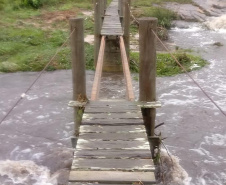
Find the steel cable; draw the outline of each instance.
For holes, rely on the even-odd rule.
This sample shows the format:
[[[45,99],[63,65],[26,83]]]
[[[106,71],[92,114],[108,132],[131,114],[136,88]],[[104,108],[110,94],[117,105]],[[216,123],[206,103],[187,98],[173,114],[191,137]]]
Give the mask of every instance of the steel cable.
[[[34,85],[39,79],[45,71],[47,68],[52,62],[60,51],[66,44],[74,32],[76,30],[74,29],[69,36],[62,45],[61,45],[53,56],[50,60],[45,66],[41,72],[40,71],[38,75],[35,79],[25,92],[24,93],[23,92],[21,96],[16,102],[9,110],[0,122],[0,126],[2,124],[4,120],[8,117],[15,107],[19,104],[22,99],[26,97],[26,95]]]

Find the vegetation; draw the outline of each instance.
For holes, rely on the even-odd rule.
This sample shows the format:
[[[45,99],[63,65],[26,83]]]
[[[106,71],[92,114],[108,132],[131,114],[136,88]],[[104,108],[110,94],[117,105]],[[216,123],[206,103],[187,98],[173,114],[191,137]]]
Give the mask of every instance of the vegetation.
[[[64,42],[69,35],[68,26],[68,18],[71,16],[84,16],[82,11],[92,9],[92,2],[89,0],[8,0],[0,0],[0,9],[1,13],[0,26],[0,72],[33,71],[40,71],[50,60],[57,50]],[[137,16],[154,16],[159,18],[159,25],[163,27],[169,28],[171,20],[176,18],[175,14],[159,7],[147,6],[153,4],[151,3],[161,4],[162,0],[133,0],[134,11]],[[182,72],[168,54],[158,54],[157,71],[159,76],[166,75],[174,75]],[[71,69],[70,58],[70,48],[68,43],[66,46],[62,48],[57,56],[46,70]],[[192,69],[198,69],[206,64],[206,62],[200,58],[185,54],[180,51],[175,55],[179,58],[189,72]],[[94,69],[93,62],[93,54],[94,46],[87,43],[85,44],[86,64],[87,69]],[[86,17],[85,24],[85,34],[93,34],[94,23],[93,17]],[[137,63],[139,59],[138,53],[131,53],[132,63],[131,68],[134,73],[138,71]],[[131,28],[133,33],[137,32],[137,27],[133,24]],[[160,34],[165,31],[161,29],[158,34]],[[179,0],[184,2],[190,0]]]
[[[167,29],[169,29],[171,26],[171,22],[177,18],[177,15],[173,12],[164,8],[158,7],[152,7],[149,6],[145,7],[140,7],[135,9],[134,12],[135,16],[139,18],[140,17],[154,17],[158,18],[158,25]]]
[[[169,53],[158,53],[157,56],[157,67],[156,65],[157,71],[157,75],[160,76],[173,76],[177,74],[184,73],[184,72],[174,60]],[[202,57],[191,55],[192,54],[187,54],[184,52],[179,51],[175,53],[173,53],[174,55],[181,64],[185,67],[186,71],[191,72],[189,71],[196,70],[197,70],[205,66],[208,62],[201,58]],[[131,70],[135,72],[139,72],[138,64],[139,62],[139,53],[133,52],[131,54]]]
[[[167,29],[170,29],[172,21],[179,18],[178,17],[177,14],[172,11],[165,8],[163,8],[162,4],[166,2],[175,2],[183,4],[184,3],[191,3],[192,5],[193,1],[191,0],[133,0],[132,7],[133,5],[133,13],[137,18],[142,17],[154,17],[158,18],[158,28],[157,32],[159,37],[163,40],[167,40],[168,38],[168,33]],[[132,27],[133,32],[137,32],[138,27],[135,23]]]
[[[75,16],[78,14],[84,16],[81,12],[81,7],[88,11],[92,6],[92,2],[88,0],[76,0],[75,2],[71,0],[60,0],[61,4],[58,4],[59,0],[51,0],[47,1],[41,0],[37,1],[23,0],[14,1],[14,3],[6,3],[2,0],[0,0],[1,14],[0,27],[1,25],[0,34],[0,71],[3,72],[30,71],[39,71],[43,69],[44,65],[48,63],[57,50],[64,42],[69,35],[68,28],[68,20],[69,16]],[[70,58],[70,48],[68,43],[66,46],[62,48],[57,56],[52,63],[47,69],[48,71],[59,69],[71,69]],[[93,64],[93,46],[86,44],[85,45],[87,64],[87,69],[94,69]],[[91,34],[93,29],[93,19],[88,17],[85,23],[85,34]],[[36,2],[41,4],[33,4]],[[41,7],[35,5],[43,6],[39,9]]]

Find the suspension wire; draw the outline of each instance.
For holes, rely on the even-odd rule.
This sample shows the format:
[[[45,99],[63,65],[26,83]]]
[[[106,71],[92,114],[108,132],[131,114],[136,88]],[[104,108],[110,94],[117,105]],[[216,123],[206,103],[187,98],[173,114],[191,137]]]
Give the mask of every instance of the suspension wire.
[[[130,4],[129,3],[127,4],[129,8],[130,14],[133,19],[137,24],[138,25],[139,25],[139,21],[137,20],[133,14],[133,12],[132,12]]]
[[[14,109],[20,102],[23,98],[25,98],[27,94],[31,89],[34,85],[40,78],[47,68],[53,61],[57,55],[60,51],[66,44],[76,29],[75,27],[74,31],[73,29],[69,36],[65,41],[58,49],[51,59],[50,60],[45,66],[42,71],[41,70],[35,79],[24,93],[22,93],[20,97],[15,103],[9,110],[7,113],[0,122],[0,126],[3,122],[10,114]]]
[[[218,109],[225,117],[226,115],[226,114],[222,109],[210,96],[201,86],[190,74],[185,68],[178,60],[173,54],[165,45],[154,31],[152,29],[152,31],[155,36],[166,50],[171,56],[175,61],[182,69],[186,74],[196,85],[204,94]]]
[[[154,31],[152,29],[152,31],[155,36],[159,41],[165,49],[171,56],[175,61],[182,69],[185,73],[195,84],[203,93],[217,108],[226,118],[226,114],[223,110],[210,96],[201,86],[190,74],[185,68],[177,59],[173,54],[166,46]],[[139,27],[139,21],[136,19],[132,13],[131,8],[130,9],[131,15],[134,20],[138,25]],[[129,4],[128,5],[129,7]]]

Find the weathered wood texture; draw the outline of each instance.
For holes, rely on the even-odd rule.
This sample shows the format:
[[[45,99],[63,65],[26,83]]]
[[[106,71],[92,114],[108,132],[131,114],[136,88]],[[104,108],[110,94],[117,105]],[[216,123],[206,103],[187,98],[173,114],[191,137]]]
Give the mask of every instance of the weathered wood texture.
[[[105,35],[106,36],[110,35],[112,36],[123,35],[122,27],[121,25],[120,18],[118,10],[118,0],[113,0],[110,5],[107,9],[105,13],[103,24],[101,32],[101,35]]]
[[[126,84],[127,96],[129,101],[134,101],[135,97],[134,95],[132,81],[129,65],[127,52],[125,47],[124,40],[122,36],[120,36],[120,44],[121,56],[122,60],[123,68]]]
[[[86,179],[85,181],[89,181],[94,182],[98,181],[99,179],[103,179],[103,183],[119,183],[119,185],[122,181],[126,183],[130,183],[132,184],[135,182],[150,183],[150,179],[154,179],[154,177],[153,173],[147,172],[148,173],[136,172],[123,172],[125,173],[108,171],[103,172],[99,171],[100,172],[81,171],[77,171],[70,174],[70,178],[73,179],[74,179],[80,182],[84,182],[84,180],[85,179]],[[152,182],[155,183],[155,181]]]
[[[99,182],[97,183],[114,184],[123,184],[142,181],[140,182],[151,184],[155,183],[154,171],[155,169],[153,162],[151,158],[150,148],[146,133],[145,128],[142,122],[142,116],[138,106],[134,102],[124,101],[100,101],[96,102],[89,102],[86,107],[81,128],[80,129],[80,135],[78,139],[70,174],[69,182],[80,183],[78,182],[90,183]],[[104,112],[97,111],[98,107]],[[134,122],[131,124],[131,119]]]
[[[85,65],[85,61],[84,42],[84,29],[83,20],[82,18],[79,18],[75,19],[70,19],[70,25],[71,33],[73,30],[73,33],[71,37],[71,44],[72,62],[72,66],[73,86],[73,100],[78,100],[78,97],[81,95],[85,97],[86,95],[86,82]]]
[[[103,21],[102,18],[104,15],[104,5],[103,0],[96,0],[92,1],[94,2],[94,22],[95,20],[94,29],[94,63],[96,67],[99,52],[101,40],[101,29]]]
[[[156,38],[152,31],[156,31],[157,27],[157,19],[155,18],[140,18],[139,21],[139,32],[140,64],[139,84],[140,94],[140,98],[139,96],[140,101],[145,101],[149,102],[156,101]],[[142,108],[142,111],[145,125],[147,129],[147,132],[149,136],[154,136],[155,121],[156,113],[156,109],[154,108],[148,109],[150,108]]]
[[[124,35],[123,37],[124,39],[125,44],[126,52],[129,59],[130,43],[130,16],[131,18],[130,14],[131,0],[122,0],[123,4],[124,11],[123,12],[123,17],[124,21],[123,19]]]
[[[102,73],[104,59],[105,43],[105,36],[103,36],[101,40],[101,44],[98,57],[98,61],[97,62],[95,74],[93,86],[91,96],[91,100],[93,100],[93,101],[98,99],[99,94],[100,84]]]
[[[77,19],[70,19],[70,28],[73,33],[71,37],[71,47],[72,59],[72,63],[73,93],[73,100],[77,102],[80,97],[85,98],[86,96],[86,84],[85,63],[84,42],[84,28],[83,21],[82,17]],[[75,107],[74,110],[74,120],[75,124],[74,131],[74,135],[77,136],[79,132],[79,127],[81,123],[81,119],[79,119],[78,114],[78,109],[80,108]]]

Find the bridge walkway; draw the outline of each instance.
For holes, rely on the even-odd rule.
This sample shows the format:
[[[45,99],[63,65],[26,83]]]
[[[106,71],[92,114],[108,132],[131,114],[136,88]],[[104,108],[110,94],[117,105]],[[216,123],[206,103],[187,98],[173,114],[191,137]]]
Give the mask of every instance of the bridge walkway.
[[[81,184],[88,184],[97,182],[101,184],[130,184],[142,182],[144,184],[155,184],[155,178],[154,171],[155,169],[151,155],[149,144],[144,125],[142,115],[139,108],[135,102],[125,101],[95,101],[87,104],[80,129],[80,135],[77,142],[77,146],[74,154],[74,158],[69,179],[70,185]]]

